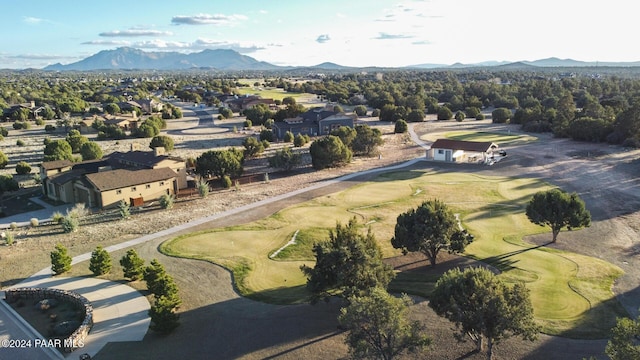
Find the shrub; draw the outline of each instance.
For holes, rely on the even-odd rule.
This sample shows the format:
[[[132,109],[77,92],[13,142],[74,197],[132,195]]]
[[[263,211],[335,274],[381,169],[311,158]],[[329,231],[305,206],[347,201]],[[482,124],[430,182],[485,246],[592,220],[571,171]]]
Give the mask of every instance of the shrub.
[[[408,125],[406,121],[403,120],[399,120],[395,122],[394,133],[404,133],[408,132]]]
[[[259,137],[261,141],[264,140],[266,140],[272,142],[274,141],[274,135],[272,131],[267,129],[263,129],[260,133]]]
[[[6,232],[5,237],[6,245],[9,246],[13,245],[15,240],[14,238],[14,234],[11,232]]]
[[[296,167],[300,165],[302,161],[302,156],[298,153],[293,151],[288,147],[283,148],[283,149],[276,151],[275,155],[269,158],[269,166],[282,169],[286,171],[289,171]],[[267,180],[264,181],[267,182]]]
[[[125,255],[121,258],[119,262],[123,269],[124,277],[128,278],[133,281],[137,280],[141,278],[144,270],[144,260],[138,256],[137,252],[133,249],[129,249]]]
[[[8,131],[5,127],[1,126],[0,127],[0,135],[4,136],[2,137],[7,137],[8,135]]]
[[[367,112],[367,110],[366,106],[362,105],[358,105],[354,107],[354,113],[359,116],[366,116]]]
[[[15,222],[11,222],[10,225],[10,229],[15,231],[18,227],[17,223]]]
[[[53,132],[57,129],[56,128],[54,125],[49,124],[46,124],[44,130],[45,128],[45,132]]]
[[[251,128],[252,126],[252,121],[250,120],[245,120],[243,123],[243,127],[246,128]]]
[[[36,218],[31,218],[30,221],[30,225],[33,227],[38,227],[39,225],[39,220]]]
[[[69,233],[77,231],[77,230],[79,226],[79,222],[78,218],[68,215],[62,218],[61,224],[62,228],[65,233]]]
[[[197,181],[196,186],[200,197],[205,198],[209,194],[210,190],[209,185],[207,181],[201,178]]]
[[[63,219],[64,219],[64,215],[61,213],[57,211],[53,213],[51,218],[53,223],[61,224]]]
[[[68,271],[71,269],[71,265],[72,259],[67,250],[62,244],[57,244],[54,251],[50,253],[51,262],[52,266],[51,269],[54,275],[58,275]]]
[[[371,117],[379,117],[380,115],[380,109],[374,109],[373,111],[372,109]]]
[[[122,219],[126,219],[130,217],[130,204],[123,200],[119,200],[121,201],[118,204],[118,210],[120,215]]]
[[[284,134],[283,139],[283,141],[288,143],[293,142],[294,138],[294,136],[292,132],[288,131]]]
[[[45,124],[45,122],[42,118],[38,118],[35,120],[35,124],[39,126],[41,126]]]
[[[4,169],[8,163],[8,158],[4,153],[0,151],[0,169]]]
[[[231,179],[228,175],[224,175],[221,179],[222,184],[223,188],[227,189],[231,187],[232,183]]]
[[[476,115],[475,119],[478,120],[484,120],[485,118],[484,114],[480,113],[477,115]]]
[[[16,173],[19,175],[23,175],[28,174],[30,173],[32,169],[30,165],[26,162],[24,161],[20,161],[16,166]]]
[[[153,149],[157,147],[164,147],[165,151],[169,152],[173,150],[174,148],[174,142],[172,138],[168,136],[162,135],[158,135],[154,137],[153,137],[150,143],[149,147]]]
[[[21,147],[24,146],[25,146],[25,142],[23,140],[19,139],[16,141],[16,145]]]
[[[168,194],[164,194],[159,200],[160,206],[164,209],[170,209],[173,207],[174,203],[174,198],[173,196]]]
[[[296,135],[293,141],[295,147],[301,147],[305,145],[308,141],[307,137],[306,137],[301,134],[297,134],[299,135]]]
[[[465,113],[461,111],[457,111],[455,115],[455,120],[458,122],[462,122],[466,117]]]
[[[449,120],[453,117],[453,113],[452,112],[448,107],[444,106],[440,106],[437,111],[437,120]]]
[[[330,167],[337,167],[345,165],[351,161],[352,154],[351,150],[336,136],[330,135],[315,141],[311,144],[310,151],[313,169],[320,170]]]
[[[111,269],[112,265],[110,256],[108,252],[99,245],[92,253],[89,266],[89,270],[93,272],[93,274],[97,276],[102,275],[108,273]]]

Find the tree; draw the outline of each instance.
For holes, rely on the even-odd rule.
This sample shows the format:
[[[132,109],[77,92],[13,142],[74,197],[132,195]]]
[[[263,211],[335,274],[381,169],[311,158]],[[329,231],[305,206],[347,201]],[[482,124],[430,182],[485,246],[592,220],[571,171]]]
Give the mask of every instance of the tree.
[[[320,170],[331,167],[338,167],[343,166],[350,162],[352,156],[352,152],[347,146],[343,144],[339,137],[331,135],[329,135],[313,142],[310,147],[310,153],[312,160],[313,169]]]
[[[4,169],[8,163],[8,158],[4,153],[0,151],[0,169]]]
[[[210,150],[200,155],[196,160],[196,171],[202,176],[206,178],[212,175],[222,178],[224,176],[237,177],[243,173],[244,152],[238,149],[231,149],[229,150]]]
[[[419,110],[415,109],[417,110],[412,110],[407,116],[407,121],[410,122],[420,122],[424,121],[425,115],[423,111],[421,110]]]
[[[367,234],[363,235],[358,228],[357,220],[353,217],[345,227],[338,222],[335,231],[330,231],[329,240],[314,244],[313,251],[317,262],[313,268],[303,265],[301,269],[307,278],[307,287],[312,293],[312,303],[327,298],[333,294],[341,294],[346,297],[365,294],[374,287],[386,288],[395,275],[392,267],[383,263],[382,258],[382,252],[375,240],[370,228]]]
[[[123,269],[124,277],[128,278],[133,281],[137,280],[141,278],[144,271],[144,259],[140,258],[136,251],[133,249],[129,249],[119,262]]]
[[[453,117],[453,113],[448,107],[444,106],[439,106],[437,112],[437,120],[449,120]]]
[[[290,131],[286,131],[283,137],[283,141],[289,143],[293,142],[294,138],[294,134]]]
[[[350,147],[354,154],[368,156],[374,155],[377,150],[378,146],[381,146],[384,142],[381,136],[382,135],[379,129],[371,127],[367,125],[355,125],[355,131],[356,135],[352,142],[350,143]]]
[[[118,104],[114,103],[108,103],[104,105],[104,111],[112,115],[117,114],[121,112],[121,110]]]
[[[108,252],[100,246],[97,246],[95,250],[93,251],[90,259],[89,270],[93,272],[97,276],[102,275],[108,273],[111,269],[112,265],[110,256]]]
[[[155,294],[154,290],[157,290],[158,286],[157,285],[161,278],[166,275],[166,271],[164,267],[157,259],[153,259],[148,266],[144,269],[142,274],[144,280],[147,284],[149,291]]]
[[[308,136],[308,135],[297,134],[294,138],[294,146],[297,147],[301,147],[307,144],[310,140]]]
[[[423,202],[418,208],[410,210],[398,216],[394,236],[391,240],[392,247],[402,249],[403,253],[412,252],[421,252],[429,259],[431,266],[436,266],[437,256],[440,251],[445,250],[451,253],[460,253],[473,240],[473,236],[460,229],[454,214],[443,202],[436,199]]]
[[[151,138],[158,135],[160,133],[160,129],[154,124],[146,121],[139,126],[135,132],[135,135],[140,138]]]
[[[487,359],[491,359],[494,345],[499,343],[501,339],[516,335],[531,341],[535,340],[538,330],[533,317],[533,309],[528,290],[521,282],[509,287],[501,281],[489,270],[482,268],[468,268],[463,271],[457,268],[448,271],[438,280],[431,295],[429,305],[439,316],[443,316],[455,324],[458,330],[457,338],[462,341],[466,335],[476,344],[478,351],[485,351],[485,342]]]
[[[120,215],[122,219],[128,219],[130,216],[130,204],[124,200],[120,200],[118,204],[118,210]]]
[[[605,353],[613,360],[640,359],[640,344],[637,342],[640,337],[640,319],[633,320],[628,318],[618,318],[616,325],[611,331],[611,337],[605,349]]]
[[[52,264],[51,269],[54,275],[58,275],[66,272],[71,269],[71,265],[72,259],[67,250],[62,244],[58,244],[55,246],[55,250],[50,253],[51,263]]]
[[[74,129],[70,130],[65,140],[68,142],[71,147],[72,151],[72,153],[79,153],[82,145],[88,142],[88,138],[80,134],[81,133],[77,130]]]
[[[50,142],[45,146],[44,153],[44,161],[69,160],[73,159],[72,149],[70,144],[65,140],[61,139],[59,140],[54,140]]]
[[[296,167],[300,165],[302,161],[302,157],[300,153],[292,151],[290,147],[286,147],[280,150],[277,150],[273,156],[269,158],[269,166],[282,169],[286,171],[289,171]]]
[[[243,145],[245,149],[244,152],[244,157],[249,158],[254,157],[264,152],[265,148],[262,142],[261,142],[253,136],[249,136],[243,141]]]
[[[247,120],[251,120],[253,124],[258,125],[262,125],[266,123],[270,119],[274,117],[274,112],[270,110],[268,104],[258,104],[256,105],[244,110],[243,112]]]
[[[455,113],[455,120],[458,122],[462,122],[466,117],[465,113],[462,111],[460,110]]]
[[[24,161],[20,161],[16,166],[15,170],[18,175],[23,175],[31,173],[32,168],[31,167],[28,163]]]
[[[172,138],[168,136],[162,135],[158,135],[153,137],[150,143],[149,148],[154,149],[158,147],[162,147],[168,152],[172,151],[174,148],[174,142]]]
[[[562,228],[567,227],[568,231],[574,228],[586,227],[590,226],[591,220],[590,212],[586,209],[584,201],[575,193],[569,194],[557,188],[552,190],[537,192],[532,198],[526,208],[526,215],[531,222],[538,225],[551,227],[553,237],[552,242],[556,242],[558,235]]]
[[[366,106],[362,105],[358,105],[354,107],[354,110],[353,110],[356,115],[361,117],[367,115],[367,110]]]
[[[369,294],[363,296],[350,298],[348,306],[341,309],[338,319],[341,325],[348,329],[349,333],[345,340],[352,357],[357,359],[368,358],[391,360],[405,353],[416,353],[425,349],[431,342],[427,336],[422,334],[424,327],[420,322],[409,320],[409,307],[413,302],[406,294],[399,298],[394,297],[381,288],[373,288]]]
[[[394,133],[404,133],[408,132],[408,125],[406,121],[402,120],[397,120],[394,127]]]
[[[83,160],[95,160],[100,159],[104,156],[102,150],[97,142],[90,141],[83,144],[80,149],[80,153]]]
[[[351,144],[356,137],[356,131],[354,128],[347,126],[340,126],[340,127],[331,131],[330,134],[331,135],[339,137],[343,144],[347,146],[347,147],[351,147]]]
[[[150,327],[152,330],[162,334],[167,334],[171,332],[179,326],[179,315],[175,313],[175,307],[172,300],[168,299],[165,297],[160,297],[155,299],[153,305],[150,307],[149,314],[152,323]]]
[[[511,110],[505,107],[501,107],[492,111],[492,122],[495,123],[506,123],[512,116]]]

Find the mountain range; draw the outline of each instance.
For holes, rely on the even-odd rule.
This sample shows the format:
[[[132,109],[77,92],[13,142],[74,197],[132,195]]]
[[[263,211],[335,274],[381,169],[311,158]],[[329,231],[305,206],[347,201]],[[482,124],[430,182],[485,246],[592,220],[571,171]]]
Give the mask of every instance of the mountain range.
[[[47,66],[42,70],[53,71],[80,71],[103,70],[168,70],[211,69],[223,71],[244,71],[249,70],[260,71],[289,70],[297,67],[284,67],[257,60],[251,57],[229,49],[209,49],[194,53],[164,52],[147,52],[137,49],[126,47],[122,47],[112,50],[105,50],[77,62],[65,65],[59,63]],[[418,64],[405,67],[415,69],[449,69],[479,67],[519,68],[526,67],[629,67],[640,66],[640,62],[586,62],[569,59],[552,58],[531,61],[509,62],[490,61],[471,64],[456,63],[451,65],[443,64]],[[349,70],[358,68],[343,66],[334,63],[326,62],[318,65],[303,68],[322,70]]]

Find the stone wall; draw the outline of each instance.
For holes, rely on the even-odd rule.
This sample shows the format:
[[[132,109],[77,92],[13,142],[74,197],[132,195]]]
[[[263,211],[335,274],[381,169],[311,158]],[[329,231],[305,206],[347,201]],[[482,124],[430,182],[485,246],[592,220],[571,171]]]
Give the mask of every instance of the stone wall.
[[[65,301],[70,302],[79,307],[84,309],[84,318],[80,326],[68,337],[61,342],[65,345],[63,349],[66,352],[71,352],[84,344],[84,340],[87,336],[93,325],[93,308],[90,302],[84,297],[76,293],[59,289],[47,288],[14,288],[5,290],[5,298],[8,303],[12,303],[22,299],[34,299],[38,300],[49,299],[57,299],[61,301]]]

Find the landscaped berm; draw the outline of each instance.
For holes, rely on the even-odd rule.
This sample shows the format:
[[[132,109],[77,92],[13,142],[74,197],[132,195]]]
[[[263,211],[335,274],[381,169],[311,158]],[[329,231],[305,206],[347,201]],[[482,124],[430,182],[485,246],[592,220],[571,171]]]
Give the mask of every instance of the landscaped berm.
[[[407,171],[381,175],[372,181],[358,185],[347,190],[290,207],[262,220],[238,226],[190,234],[176,238],[162,244],[161,251],[168,255],[207,260],[225,267],[233,272],[237,289],[243,295],[270,303],[290,304],[308,301],[305,285],[306,280],[299,268],[302,264],[313,265],[312,244],[328,238],[329,230],[355,216],[360,223],[372,229],[387,258],[399,257],[401,253],[393,248],[390,242],[398,215],[426,200],[438,198],[459,214],[463,226],[475,235],[475,241],[467,247],[465,255],[501,271],[500,277],[507,282],[524,281],[530,290],[536,318],[546,334],[590,339],[607,337],[609,329],[615,324],[615,317],[626,314],[614,297],[611,288],[615,279],[623,273],[621,269],[599,259],[528,244],[522,241],[523,236],[548,231],[529,222],[525,215],[526,204],[535,192],[550,188],[549,184],[534,178],[487,177],[469,173]],[[394,292],[405,292],[428,297],[437,277],[412,272],[400,272],[390,287]]]

